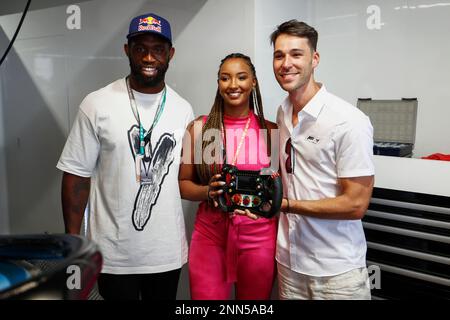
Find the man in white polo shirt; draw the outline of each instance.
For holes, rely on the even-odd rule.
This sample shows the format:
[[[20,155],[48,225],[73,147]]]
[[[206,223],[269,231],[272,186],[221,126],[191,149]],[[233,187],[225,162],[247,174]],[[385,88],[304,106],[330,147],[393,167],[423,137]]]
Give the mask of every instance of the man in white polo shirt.
[[[319,55],[316,50],[318,35],[315,29],[302,22],[291,20],[278,26],[271,36],[271,41],[274,48],[273,69],[278,83],[289,94],[278,109],[277,120],[280,131],[280,160],[284,191],[282,213],[280,217],[276,259],[278,264],[279,295],[281,299],[371,299],[366,262],[366,243],[361,221],[370,201],[374,182],[373,147],[373,129],[368,117],[350,104],[328,92],[324,85],[314,80],[314,69],[319,65]]]

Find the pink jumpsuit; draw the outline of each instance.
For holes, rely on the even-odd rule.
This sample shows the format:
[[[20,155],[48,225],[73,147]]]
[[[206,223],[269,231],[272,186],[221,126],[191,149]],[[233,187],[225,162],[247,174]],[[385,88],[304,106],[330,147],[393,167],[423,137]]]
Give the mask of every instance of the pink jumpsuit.
[[[189,269],[191,300],[212,300],[216,299],[225,300],[230,298],[232,284],[236,284],[235,295],[237,299],[257,300],[270,298],[271,292],[276,271],[275,266],[275,256],[277,225],[277,217],[269,219],[263,218],[253,220],[245,216],[238,215],[231,217],[217,208],[212,208],[205,202],[201,202],[198,209],[190,246],[189,257]],[[251,112],[251,120],[248,132],[237,159],[236,166],[242,170],[258,170],[269,166],[265,141],[259,135],[260,128],[257,117]],[[232,118],[224,115],[224,121],[227,138],[227,163],[231,163],[240,140],[248,118]]]

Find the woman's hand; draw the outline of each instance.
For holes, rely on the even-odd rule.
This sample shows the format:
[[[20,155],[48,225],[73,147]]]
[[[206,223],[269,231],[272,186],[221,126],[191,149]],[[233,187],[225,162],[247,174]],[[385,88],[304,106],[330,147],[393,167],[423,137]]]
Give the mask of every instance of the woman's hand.
[[[244,215],[245,216],[249,217],[251,219],[255,220],[259,219],[259,216],[253,213],[252,213],[247,209],[243,210],[235,209],[232,214]]]
[[[218,207],[218,201],[217,199],[219,195],[223,193],[223,189],[220,187],[222,187],[226,184],[224,181],[220,181],[217,179],[221,178],[221,174],[217,174],[213,176],[212,176],[209,182],[207,191],[207,195],[208,201],[212,203],[214,207]]]

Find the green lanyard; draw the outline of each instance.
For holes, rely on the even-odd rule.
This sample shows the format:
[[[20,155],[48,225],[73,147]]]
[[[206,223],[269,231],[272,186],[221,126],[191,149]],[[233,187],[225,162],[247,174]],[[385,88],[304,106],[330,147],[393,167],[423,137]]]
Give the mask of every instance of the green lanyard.
[[[129,77],[127,77],[126,80],[127,89],[129,97],[130,103],[131,108],[136,119],[139,125],[139,142],[140,140],[139,149],[139,154],[144,156],[145,150],[144,152],[145,142],[144,129],[142,124],[140,118],[135,98],[129,83]],[[158,122],[164,109],[165,104],[166,100],[166,93],[167,91],[165,86],[160,102],[157,109],[155,117],[152,124],[147,133],[147,137],[150,138],[152,131]]]

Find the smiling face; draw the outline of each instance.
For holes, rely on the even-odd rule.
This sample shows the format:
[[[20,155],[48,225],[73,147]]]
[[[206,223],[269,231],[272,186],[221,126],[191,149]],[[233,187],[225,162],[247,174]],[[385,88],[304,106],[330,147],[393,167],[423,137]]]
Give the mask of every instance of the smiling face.
[[[157,35],[148,34],[144,34],[133,37],[127,45],[126,43],[124,48],[129,60],[131,72],[131,76],[130,78],[133,89],[146,93],[155,93],[161,91],[164,86],[165,75],[169,65],[169,62],[172,58],[174,54],[174,48],[170,46],[170,44]]]
[[[224,108],[249,108],[249,98],[253,88],[256,84],[256,80],[249,65],[241,58],[230,58],[223,63],[220,69],[218,82],[219,92],[224,100]]]
[[[274,74],[278,82],[283,89],[289,92],[293,92],[306,86],[309,82],[313,80],[313,72],[319,61],[319,54],[311,48],[307,38],[299,37],[286,34],[280,34],[277,38],[274,44],[273,65]]]

